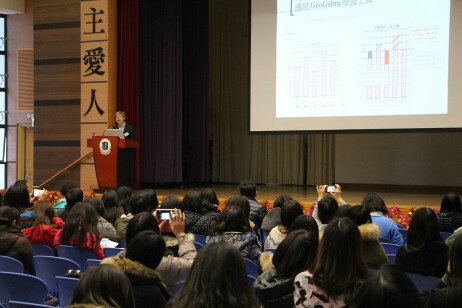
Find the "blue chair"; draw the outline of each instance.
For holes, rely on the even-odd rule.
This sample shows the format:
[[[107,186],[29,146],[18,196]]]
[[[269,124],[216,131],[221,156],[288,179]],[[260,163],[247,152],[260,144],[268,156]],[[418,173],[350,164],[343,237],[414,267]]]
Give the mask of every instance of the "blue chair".
[[[446,240],[449,236],[453,234],[453,233],[444,232],[440,232],[440,234],[443,240]]]
[[[86,260],[87,268],[91,266],[100,264],[101,260],[97,259],[88,259]]]
[[[257,278],[250,275],[247,275],[248,280],[252,285],[253,283],[256,279]]]
[[[174,284],[175,288],[175,294],[174,292],[175,296],[177,293],[178,295],[180,291],[184,288],[185,282],[186,281],[181,281],[179,282],[178,282]]]
[[[29,275],[17,273],[0,272],[0,305],[5,305],[11,301],[20,301],[39,304],[43,304],[46,298],[48,291],[46,284],[39,278]]]
[[[206,244],[206,236],[205,236],[201,234],[194,234],[194,242],[196,242],[202,244],[202,246],[205,246]]]
[[[125,248],[126,250],[127,246],[126,239],[122,239],[119,241],[119,245],[118,243],[117,248]]]
[[[396,256],[396,254],[387,254],[387,259],[388,257],[389,264],[395,264]]]
[[[441,281],[441,278],[430,276],[424,276],[419,274],[411,273],[406,272],[406,274],[414,284],[419,292],[420,293],[422,293],[427,290],[433,287]]]
[[[124,248],[104,248],[104,256],[107,257],[117,256],[117,254],[125,250]]]
[[[96,253],[92,251],[84,249],[79,249],[75,247],[71,246],[63,245],[58,245],[57,248],[58,256],[64,258],[69,259],[77,263],[82,271],[86,270],[87,266],[86,261],[88,259],[97,259]]]
[[[43,307],[44,308],[49,308],[54,306],[51,306],[39,304],[30,303],[17,301],[10,301],[8,305],[8,308],[39,308]]]
[[[408,230],[406,229],[399,229],[399,231],[402,236],[404,241],[406,241],[408,233]]]
[[[58,291],[55,279],[56,276],[62,276],[66,274],[70,270],[81,270],[80,266],[75,262],[71,260],[59,257],[45,256],[34,256],[33,259],[34,267],[36,272],[36,276],[41,279],[45,282],[48,288],[48,292],[53,296],[58,297]]]
[[[204,247],[205,246],[201,243],[195,241],[194,244],[197,251],[198,251]]]
[[[46,245],[36,244],[31,244],[34,255],[54,256],[55,256],[55,254],[54,250],[50,247]]]
[[[62,277],[58,276],[55,278],[59,293],[60,297],[59,298],[60,303],[60,307],[65,307],[69,305],[72,299],[74,289],[79,280],[75,278]]]
[[[24,273],[24,267],[22,263],[18,260],[7,256],[0,256],[0,271],[18,273]]]
[[[386,254],[392,254],[396,255],[398,251],[398,249],[402,246],[389,243],[381,243],[384,249]]]
[[[249,259],[245,258],[244,259],[245,265],[247,273],[247,275],[249,275],[253,277],[257,277],[258,275],[258,267],[256,263]]]
[[[270,252],[272,252],[274,255],[274,253],[276,250],[276,248],[268,248],[266,249],[265,250],[265,251]]]
[[[379,236],[379,239],[380,243],[391,243],[391,241],[389,239],[385,238]]]

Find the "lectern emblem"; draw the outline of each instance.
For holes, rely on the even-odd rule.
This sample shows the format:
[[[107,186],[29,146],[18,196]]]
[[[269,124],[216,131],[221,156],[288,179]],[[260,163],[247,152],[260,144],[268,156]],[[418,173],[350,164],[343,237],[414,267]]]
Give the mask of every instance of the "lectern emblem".
[[[106,139],[102,139],[99,144],[100,153],[103,155],[107,155],[110,154],[111,150],[111,144],[110,140],[105,138]]]

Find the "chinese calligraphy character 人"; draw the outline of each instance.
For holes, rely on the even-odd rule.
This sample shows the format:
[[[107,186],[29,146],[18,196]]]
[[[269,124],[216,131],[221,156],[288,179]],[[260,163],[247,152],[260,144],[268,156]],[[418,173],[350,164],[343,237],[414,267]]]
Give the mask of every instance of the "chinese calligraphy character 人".
[[[96,90],[94,89],[92,89],[91,96],[91,101],[89,106],[87,110],[84,115],[85,116],[90,112],[93,107],[94,106],[95,106],[97,110],[101,117],[104,113],[104,110],[101,109],[98,104],[96,98]]]
[[[100,75],[100,76],[104,75],[105,72],[101,70],[101,63],[104,63],[105,54],[103,53],[103,49],[102,47],[98,47],[98,48],[87,50],[85,56],[83,57],[84,65],[87,65],[88,67],[85,72],[89,72],[83,76],[88,76],[94,74]]]

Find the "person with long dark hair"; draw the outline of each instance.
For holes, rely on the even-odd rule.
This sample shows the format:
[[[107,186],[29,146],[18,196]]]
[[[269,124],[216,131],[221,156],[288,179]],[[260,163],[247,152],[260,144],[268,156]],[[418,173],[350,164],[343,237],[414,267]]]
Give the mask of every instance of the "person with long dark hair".
[[[215,233],[207,238],[207,243],[221,241],[225,241],[235,246],[241,253],[244,257],[258,263],[258,259],[261,253],[256,235],[251,231],[249,219],[249,215],[250,209],[247,202],[247,206],[241,206],[240,200],[247,201],[246,197],[240,196],[234,196],[229,198],[228,203],[224,210],[219,217],[217,224],[215,228]]]
[[[57,246],[62,244],[67,245],[74,246],[80,249],[87,249],[93,251],[99,259],[104,259],[104,253],[100,243],[100,238],[97,230],[98,216],[96,212],[90,204],[83,202],[79,202],[72,207],[64,227],[63,229],[59,230],[54,239],[54,245]]]
[[[422,304],[419,293],[415,285],[403,271],[392,265],[385,264],[378,270],[372,273],[368,279],[359,287],[357,292],[354,297],[350,307],[355,308],[370,308],[368,307],[381,308],[401,307],[410,308],[418,308],[422,307]],[[441,307],[451,307],[449,306],[438,306]]]
[[[367,269],[362,259],[361,250],[361,237],[358,228],[350,218],[337,218],[330,222],[325,231],[320,243],[315,263],[309,270],[302,272],[296,276],[295,280],[294,303],[296,307],[315,307],[319,306],[328,307],[343,307],[349,304],[359,286],[367,277]]]
[[[398,250],[396,257],[396,264],[405,271],[419,274],[427,276],[431,276],[442,277],[446,270],[448,261],[448,248],[442,239],[439,231],[435,212],[429,208],[423,207],[417,209],[412,216],[408,231],[407,243]]]
[[[104,205],[100,198],[93,197],[84,198],[84,202],[91,204],[98,216],[97,230],[100,238],[107,238],[112,241],[119,243],[120,237],[112,224],[105,219],[104,220],[105,210]]]
[[[63,228],[64,224],[61,218],[57,217],[53,206],[48,202],[44,201],[40,201],[32,207],[35,218],[32,226],[21,230],[31,243],[36,243],[45,245],[53,247],[54,243],[54,239],[59,230]]]
[[[111,265],[101,264],[89,267],[84,273],[75,287],[72,298],[70,308],[85,307],[104,307],[127,308],[134,308],[135,306],[132,288],[129,279],[122,271]]]
[[[107,258],[102,261],[102,264],[110,264],[115,266],[124,272],[129,278],[133,289],[136,305],[136,307],[164,307],[169,298],[167,291],[160,275],[156,270],[162,259],[166,250],[166,246],[165,242],[161,236],[153,231],[142,231],[134,236],[130,241],[126,250],[125,255],[117,258]]]
[[[217,206],[214,202],[219,202],[214,191],[209,189],[200,194],[196,192],[190,192],[185,195],[182,202],[186,217],[186,232],[197,234],[201,234],[207,236],[212,234],[218,218],[219,214]]]
[[[265,249],[275,249],[284,239],[287,235],[288,229],[291,224],[295,219],[303,214],[303,209],[301,205],[297,201],[293,200],[288,200],[284,202],[284,203],[281,209],[281,225],[274,227],[271,231],[266,239],[265,244],[264,242]]]
[[[449,260],[447,270],[440,283],[431,289],[425,292],[424,293],[422,298],[425,304],[425,307],[459,307],[462,302],[462,235],[458,235],[455,239],[449,251]]]
[[[261,228],[265,233],[265,235],[268,235],[271,230],[275,227],[279,226],[282,224],[281,219],[281,208],[285,201],[289,200],[293,200],[291,196],[283,194],[283,195],[278,196],[275,200],[273,204],[273,208],[271,210],[263,219]]]
[[[116,220],[122,215],[125,214],[123,208],[119,205],[117,192],[114,190],[106,190],[103,194],[101,200],[103,202],[104,206],[104,219],[113,225],[114,225]]]
[[[452,233],[458,228],[462,227],[462,204],[461,199],[459,195],[455,193],[450,193],[445,195],[441,202],[440,211],[437,216],[438,226],[440,231],[445,232]]]
[[[317,251],[319,239],[318,232],[309,232],[304,230],[298,230],[289,234],[278,246],[272,259],[274,267],[260,275],[254,283],[254,289],[257,296],[262,304],[264,308],[275,307],[293,307],[294,278],[301,272],[310,268],[314,262]],[[316,228],[317,231],[317,226],[315,221]]]
[[[367,209],[370,214],[372,219],[372,223],[378,225],[380,230],[380,237],[386,239],[392,243],[398,245],[403,245],[404,241],[402,236],[400,233],[397,225],[392,219],[385,216],[388,212],[385,202],[381,196],[374,192],[371,192],[366,195],[362,201],[361,205]]]
[[[127,214],[130,212],[129,205],[129,201],[133,193],[132,189],[130,187],[126,186],[120,186],[117,188],[117,192],[118,202],[119,206],[123,208],[125,214]]]
[[[231,245],[225,242],[219,242],[206,245],[199,253],[186,280],[184,288],[172,301],[168,303],[168,307],[183,308],[224,307],[235,308],[255,308],[259,307],[255,298],[248,280],[244,263],[239,251]]]

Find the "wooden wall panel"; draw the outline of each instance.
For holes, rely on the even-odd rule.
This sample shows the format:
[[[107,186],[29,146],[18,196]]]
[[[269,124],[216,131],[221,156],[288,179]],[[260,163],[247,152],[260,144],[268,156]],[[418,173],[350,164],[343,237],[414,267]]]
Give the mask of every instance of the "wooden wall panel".
[[[76,0],[34,0],[33,4],[34,26],[38,24],[64,23],[73,22],[80,22],[80,1]]]
[[[80,17],[80,0],[34,0],[33,4],[34,20],[34,42],[35,56],[34,60],[35,80],[35,99],[34,103],[35,123],[34,164],[34,185],[38,185],[75,160],[80,157]],[[78,165],[52,183],[48,188],[59,188],[66,181],[72,181],[78,186],[80,182],[80,166]]]
[[[36,59],[57,58],[61,58],[80,57],[80,32],[79,28],[63,28],[59,29],[47,29],[36,31],[34,33],[36,44],[34,47]]]

